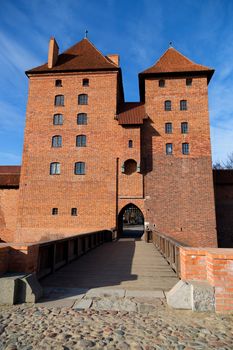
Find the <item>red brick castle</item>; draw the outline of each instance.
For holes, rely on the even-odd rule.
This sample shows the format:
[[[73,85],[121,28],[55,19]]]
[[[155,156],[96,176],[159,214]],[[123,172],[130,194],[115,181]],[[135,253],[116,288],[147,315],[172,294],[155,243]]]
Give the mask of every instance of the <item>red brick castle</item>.
[[[148,225],[191,246],[217,246],[209,124],[208,101],[208,84],[214,71],[207,67],[194,63],[171,46],[153,66],[139,74],[140,102],[125,102],[121,71],[118,55],[103,56],[86,37],[60,55],[56,40],[52,38],[49,45],[48,63],[25,72],[29,79],[29,90],[23,155],[19,191],[15,190],[12,201],[7,194],[5,201],[14,205],[17,216],[6,225],[2,239],[29,242],[66,236],[84,232],[117,227],[121,230],[122,218],[125,208],[131,204],[140,209]],[[6,217],[9,204],[1,206]]]

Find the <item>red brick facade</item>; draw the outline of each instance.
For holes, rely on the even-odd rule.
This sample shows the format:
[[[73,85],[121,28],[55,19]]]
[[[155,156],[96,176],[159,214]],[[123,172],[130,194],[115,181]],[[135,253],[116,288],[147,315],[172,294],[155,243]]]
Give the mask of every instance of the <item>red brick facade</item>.
[[[159,72],[156,67],[139,75],[141,104],[128,105],[124,102],[121,71],[118,65],[118,57],[105,57],[86,39],[57,57],[57,52],[49,52],[50,68],[46,64],[27,72],[29,79],[29,93],[26,120],[24,147],[19,196],[17,227],[14,240],[19,241],[31,242],[43,239],[52,239],[84,232],[115,227],[118,223],[118,215],[122,208],[131,202],[140,208],[144,215],[145,222],[156,226],[160,232],[174,236],[192,246],[216,246],[216,236],[209,128],[207,83],[214,71],[193,63],[173,49],[169,49],[165,55],[165,60],[160,61]],[[86,162],[85,175],[74,175],[75,162]],[[50,166],[51,162],[60,162],[60,175],[50,175]],[[87,125],[77,125],[77,113],[87,113]],[[76,147],[76,135],[86,135],[86,147]],[[133,174],[127,174],[127,162],[130,158],[137,163]],[[62,147],[51,147],[52,139],[56,135],[62,136]],[[53,116],[58,113],[63,114],[63,125],[53,125]],[[88,104],[79,106],[77,97],[81,94],[88,94]],[[64,95],[64,106],[54,106],[55,95]],[[165,134],[164,127],[166,122],[172,122],[173,134]],[[184,142],[189,143],[190,150],[189,155],[182,155],[182,146]],[[189,134],[181,134],[181,122],[188,122]],[[173,155],[166,155],[166,143],[173,143]],[[164,111],[164,100],[171,100],[172,111]],[[180,111],[180,100],[187,100],[188,109]],[[186,77],[192,77],[192,86],[186,86]],[[159,87],[159,81],[162,77],[165,81],[165,87]],[[71,208],[77,208],[77,216],[71,216]],[[89,79],[89,86],[83,86],[83,79]],[[52,208],[58,208],[58,215],[52,215]],[[56,86],[56,80],[61,80],[62,86]],[[133,147],[129,147],[130,139],[133,143]]]

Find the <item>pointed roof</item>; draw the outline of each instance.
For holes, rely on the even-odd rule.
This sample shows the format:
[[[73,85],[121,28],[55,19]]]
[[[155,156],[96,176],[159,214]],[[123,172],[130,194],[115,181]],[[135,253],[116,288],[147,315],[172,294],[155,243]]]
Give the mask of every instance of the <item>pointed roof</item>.
[[[27,71],[26,74],[41,73],[58,72],[81,71],[111,70],[119,70],[119,67],[102,54],[87,38],[85,38],[68,49],[58,56],[57,62],[53,68],[49,68],[47,63]]]
[[[141,74],[153,74],[164,73],[197,72],[207,72],[211,73],[211,77],[214,71],[214,70],[208,67],[198,64],[194,62],[189,59],[172,47],[171,47],[166,50],[166,51],[159,59],[154,65],[140,73]]]

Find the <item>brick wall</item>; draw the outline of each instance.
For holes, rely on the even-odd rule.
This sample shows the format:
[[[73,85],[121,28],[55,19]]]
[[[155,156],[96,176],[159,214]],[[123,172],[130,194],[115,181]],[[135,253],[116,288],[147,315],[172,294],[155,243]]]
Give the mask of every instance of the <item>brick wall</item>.
[[[209,128],[207,85],[207,79],[203,77],[195,77],[191,86],[186,86],[185,78],[166,79],[164,88],[158,87],[158,79],[145,79],[145,94],[146,112],[150,118],[144,124],[142,130],[142,158],[146,163],[145,188],[146,201],[145,205],[149,221],[156,225],[159,231],[175,238],[190,246],[216,246],[216,229],[211,156]],[[190,155],[182,155],[182,142],[188,142],[190,146]],[[173,122],[173,134],[165,134],[165,122]],[[181,122],[188,122],[189,130],[188,134],[181,134]],[[166,143],[173,143],[173,155],[165,155]],[[172,111],[164,111],[164,100],[171,100]],[[180,103],[183,99],[187,100],[188,109],[180,112]]]
[[[9,242],[13,242],[16,229],[17,214],[18,204],[18,193],[19,193],[18,189],[0,189],[0,241]]]
[[[180,257],[181,279],[187,281],[206,281],[215,288],[215,310],[218,312],[233,312],[233,249],[216,249],[212,248],[202,249],[201,248],[197,249],[189,247],[180,247]]]
[[[127,204],[132,202],[131,198],[135,196],[142,196],[142,174],[133,174],[130,181],[127,175],[121,173],[120,167],[124,161],[131,158],[140,161],[140,128],[131,129],[120,126],[115,118],[117,110],[117,72],[98,73],[32,76],[30,78],[30,82],[26,121],[23,160],[21,175],[18,219],[16,241],[32,242],[40,240],[53,239],[74,234],[113,227],[116,225],[117,159],[119,157],[119,176],[118,189],[119,195],[129,197]],[[74,175],[74,163],[83,160],[86,164],[86,175]],[[52,176],[49,174],[50,162],[61,162],[61,174]],[[87,147],[77,148],[75,144],[76,135],[85,134],[87,138]],[[53,135],[61,135],[63,139],[63,144],[61,148],[51,148],[51,140]],[[65,116],[63,126],[53,126],[53,117],[54,113],[61,113]],[[77,113],[87,112],[88,118],[88,125],[77,125]],[[54,96],[62,93],[65,97],[65,105],[60,107],[54,106]],[[88,93],[88,105],[78,105],[77,96],[82,93]],[[82,78],[89,78],[89,87],[82,87]],[[55,87],[55,79],[62,79],[62,87]],[[50,215],[53,207],[58,208],[59,214],[55,216]],[[78,216],[71,216],[71,210],[74,206],[78,211]],[[132,149],[128,148],[128,138],[133,140],[134,145]]]

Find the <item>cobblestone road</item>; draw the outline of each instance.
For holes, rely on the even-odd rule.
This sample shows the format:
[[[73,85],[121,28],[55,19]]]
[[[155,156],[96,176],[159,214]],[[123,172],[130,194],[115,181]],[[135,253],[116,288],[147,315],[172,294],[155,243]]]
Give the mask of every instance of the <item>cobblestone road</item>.
[[[83,310],[75,310],[71,308],[53,308],[23,305],[19,306],[0,306],[0,349],[28,349],[54,349],[58,350],[79,349],[101,349],[112,350],[116,349],[123,350],[130,349],[134,350],[171,349],[189,349],[233,349],[233,315],[227,316],[205,313],[194,313],[190,311],[170,310],[165,303],[164,299],[156,299],[148,309],[145,304],[138,312],[97,310],[93,309]]]

